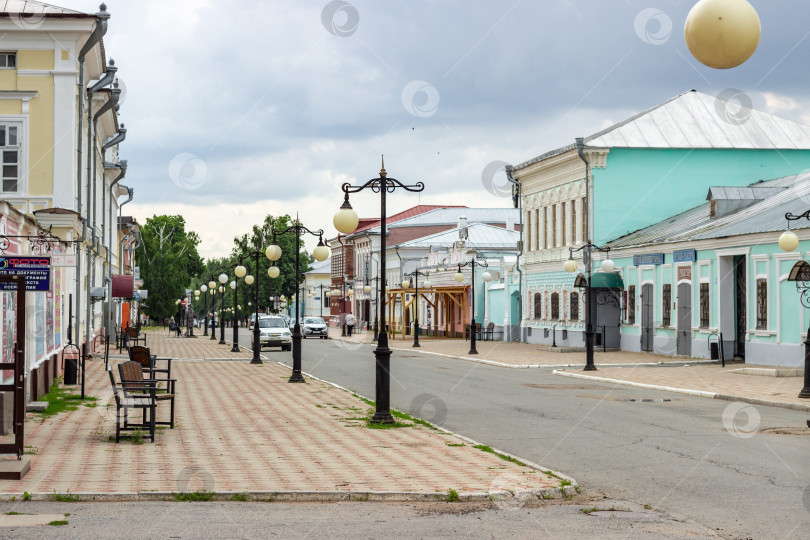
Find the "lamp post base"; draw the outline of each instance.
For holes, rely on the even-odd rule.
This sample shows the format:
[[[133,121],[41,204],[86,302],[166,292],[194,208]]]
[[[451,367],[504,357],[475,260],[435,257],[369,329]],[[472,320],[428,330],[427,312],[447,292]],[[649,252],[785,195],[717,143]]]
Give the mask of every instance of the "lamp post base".
[[[375,413],[369,421],[370,423],[385,424],[394,424],[395,420],[390,413]]]
[[[288,380],[288,383],[306,383],[306,381],[300,372],[294,372]]]
[[[235,353],[241,352],[240,351],[240,347],[239,349],[238,345],[234,344],[230,352]]]
[[[292,344],[293,368],[292,374],[288,381],[290,383],[304,383],[306,382],[302,374],[301,346],[302,336],[300,333],[300,325],[296,324],[293,329]]]

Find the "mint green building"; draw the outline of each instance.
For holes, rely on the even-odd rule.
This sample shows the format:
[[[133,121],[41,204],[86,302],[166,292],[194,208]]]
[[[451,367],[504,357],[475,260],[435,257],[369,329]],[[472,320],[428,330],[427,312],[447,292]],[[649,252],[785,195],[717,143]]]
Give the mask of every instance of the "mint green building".
[[[574,144],[554,150],[511,168],[512,177],[520,182],[523,219],[523,249],[519,267],[523,273],[521,339],[531,343],[584,346],[585,294],[562,268],[571,248],[580,246],[587,240],[610,246],[618,267],[615,275],[597,277],[603,287],[594,307],[598,346],[702,357],[709,356],[708,340],[722,331],[726,357],[737,353],[749,362],[779,364],[796,363],[802,352],[798,344],[806,326],[794,285],[781,279],[800,254],[777,254],[778,232],[786,227],[784,212],[801,208],[780,207],[798,173],[810,169],[810,127],[759,111],[737,107],[707,94],[690,91],[586,138],[582,158]],[[762,329],[754,316],[756,288],[770,293],[768,319]],[[701,290],[705,296],[708,284],[709,324],[701,326]],[[760,212],[766,202],[775,205],[768,214]],[[594,253],[594,269],[605,254]],[[591,167],[587,183],[585,159]],[[667,296],[669,311],[663,308]]]

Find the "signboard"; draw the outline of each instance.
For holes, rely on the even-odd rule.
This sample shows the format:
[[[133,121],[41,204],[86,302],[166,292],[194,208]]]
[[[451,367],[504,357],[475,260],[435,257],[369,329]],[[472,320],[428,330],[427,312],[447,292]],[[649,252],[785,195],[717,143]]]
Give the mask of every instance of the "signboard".
[[[112,298],[133,298],[134,282],[134,277],[131,275],[112,275]]]
[[[74,253],[74,255],[51,255],[51,267],[77,267],[77,257]]]
[[[692,276],[692,269],[689,265],[685,267],[677,267],[677,280],[680,281],[686,280],[691,282]]]
[[[696,249],[687,249],[685,250],[679,250],[673,252],[673,262],[677,263],[680,262],[696,262]]]
[[[50,266],[51,262],[50,257],[32,256],[2,256],[0,259],[0,275],[25,275],[26,279],[26,291],[39,291],[41,292],[50,290]],[[1,290],[6,291],[11,291],[16,290],[16,284],[4,283]]]
[[[660,265],[664,264],[664,253],[655,253],[657,254],[633,255],[633,266],[652,265]]]

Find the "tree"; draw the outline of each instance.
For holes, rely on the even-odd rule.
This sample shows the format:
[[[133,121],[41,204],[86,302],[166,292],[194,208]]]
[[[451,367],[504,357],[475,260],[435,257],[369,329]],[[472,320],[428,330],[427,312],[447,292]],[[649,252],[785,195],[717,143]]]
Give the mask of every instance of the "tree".
[[[145,289],[149,291],[149,297],[144,311],[151,317],[161,321],[177,312],[175,301],[185,296],[185,288],[191,284],[191,276],[199,275],[203,269],[203,262],[196,249],[201,241],[195,232],[185,230],[185,222],[182,216],[155,215],[147,220],[141,228],[142,241],[136,252]]]

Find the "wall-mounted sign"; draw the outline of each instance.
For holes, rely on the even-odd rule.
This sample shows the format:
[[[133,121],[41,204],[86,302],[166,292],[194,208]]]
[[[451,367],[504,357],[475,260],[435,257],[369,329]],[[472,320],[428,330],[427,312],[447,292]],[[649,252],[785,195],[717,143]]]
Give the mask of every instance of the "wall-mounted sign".
[[[0,258],[0,275],[25,275],[26,279],[26,291],[50,291],[50,271],[51,261],[50,257],[30,256],[5,256]],[[7,291],[16,291],[16,283],[3,283],[0,290]]]
[[[77,257],[74,253],[73,255],[51,255],[51,263],[52,267],[77,267]]]
[[[696,262],[696,249],[687,249],[685,250],[679,250],[673,252],[673,262],[677,263],[680,262]]]
[[[657,253],[653,254],[635,255],[633,257],[633,266],[654,265],[660,265],[664,264],[664,253]]]
[[[692,276],[692,269],[690,265],[685,267],[677,267],[677,280],[680,281],[686,280],[691,282]]]

